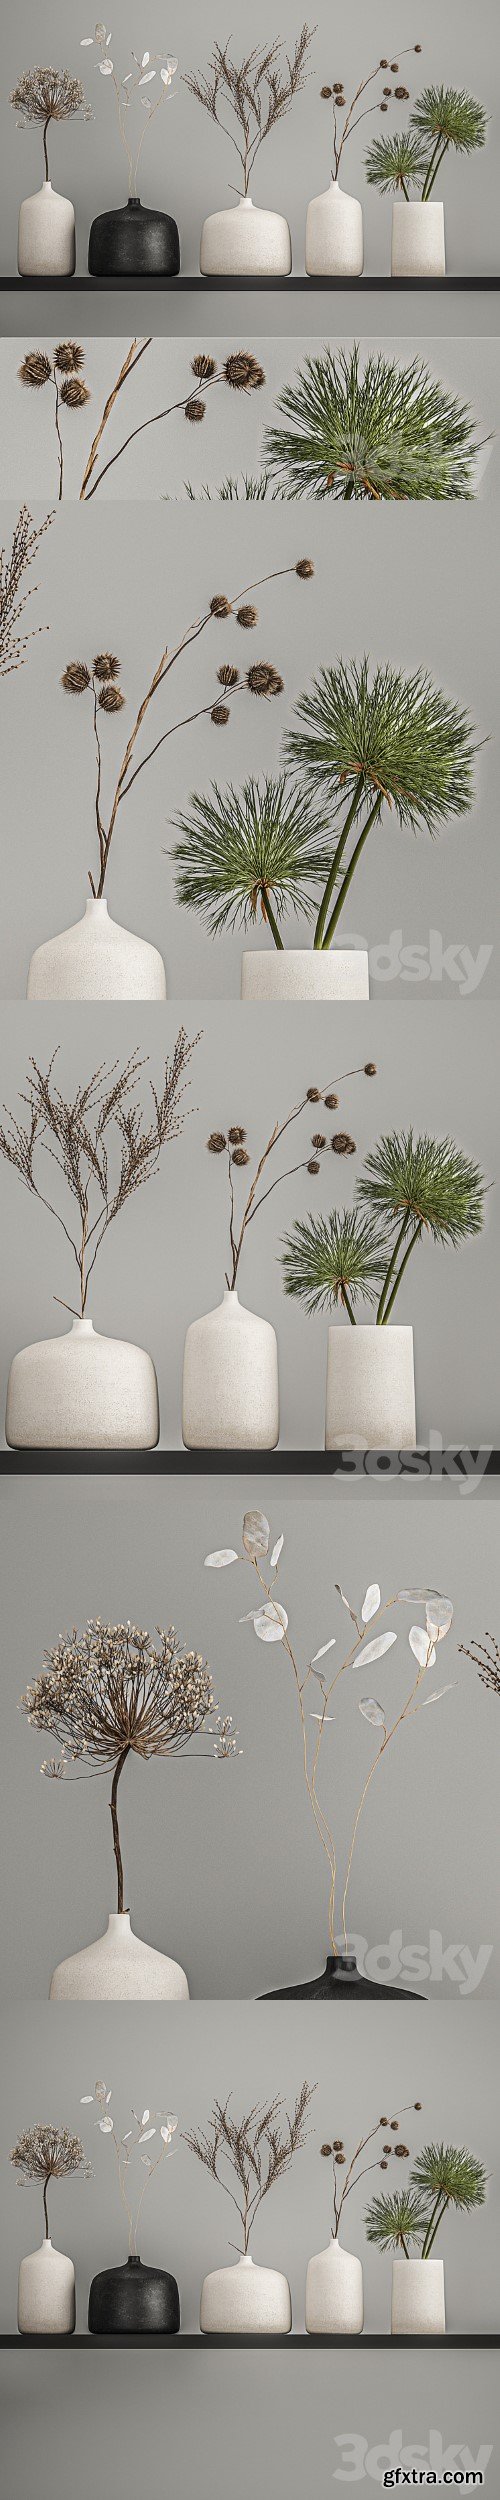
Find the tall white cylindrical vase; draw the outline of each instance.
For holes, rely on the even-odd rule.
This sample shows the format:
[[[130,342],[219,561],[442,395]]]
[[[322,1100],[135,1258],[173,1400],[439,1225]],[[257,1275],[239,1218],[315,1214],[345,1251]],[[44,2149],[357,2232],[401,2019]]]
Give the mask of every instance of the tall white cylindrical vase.
[[[50,181],[44,181],[39,191],[21,202],[18,230],[18,272],[23,277],[61,277],[74,275],[76,255],[75,218],[73,204],[53,189]]]
[[[241,983],[241,998],[261,1003],[279,1001],[290,1002],[307,1001],[366,1000],[369,996],[368,953],[360,949],[310,949],[246,950],[242,958]]]
[[[165,1000],[166,982],[163,960],[157,949],[118,924],[109,916],[106,898],[88,898],[82,919],[36,949],[31,959],[26,993],[29,1000]]]
[[[442,277],[446,272],[444,209],[442,201],[410,202],[396,200],[393,205],[392,218],[392,245],[391,266],[392,276],[417,278]]]
[[[234,2334],[288,2334],[291,2330],[292,2318],[290,2289],[286,2276],[269,2268],[256,2265],[248,2253],[234,2265],[210,2273],[203,2282],[200,2311],[201,2333]]]
[[[306,2331],[311,2334],[361,2334],[363,2327],[363,2274],[360,2260],[340,2246],[338,2239],[331,2239],[329,2245],[310,2259],[307,2267],[305,2317]]]
[[[361,203],[343,190],[337,179],[332,179],[329,188],[309,202],[306,221],[305,264],[307,274],[318,276],[360,276],[363,271],[363,220]]]
[[[41,1341],[17,1351],[11,1364],[7,1393],[5,1436],[10,1447],[155,1448],[159,1434],[158,1390],[154,1366],[148,1353],[133,1344],[97,1334],[89,1318],[74,1319],[70,1330],[59,1337]]]
[[[330,1326],[328,1337],[325,1449],[414,1449],[416,1445],[416,1420],[412,1327],[338,1324]]]
[[[444,2335],[446,2331],[445,2309],[444,2266],[442,2259],[400,2258],[393,2260],[392,2285],[391,2330],[394,2335]]]
[[[274,1448],[279,1438],[279,1397],[277,1340],[272,1326],[241,1306],[237,1292],[225,1290],[222,1302],[211,1312],[189,1324],[184,1351],[182,1426],[184,1445],[189,1448]]]
[[[286,219],[278,213],[257,207],[248,196],[239,200],[236,206],[209,215],[204,221],[200,249],[200,271],[206,275],[228,275],[236,279],[240,276],[289,275],[292,265],[290,232]]]
[[[109,1914],[107,1930],[97,1940],[60,1963],[52,1975],[49,1994],[51,2001],[152,2000],[181,2001],[189,1998],[189,1988],[185,1972],[179,1964],[147,1944],[133,1933],[128,1912]]]
[[[46,2238],[38,2249],[22,2259],[19,2271],[18,2298],[18,2327],[20,2335],[69,2335],[74,2332],[76,2311],[75,2302],[75,2275],[72,2260],[54,2248],[50,2238]]]

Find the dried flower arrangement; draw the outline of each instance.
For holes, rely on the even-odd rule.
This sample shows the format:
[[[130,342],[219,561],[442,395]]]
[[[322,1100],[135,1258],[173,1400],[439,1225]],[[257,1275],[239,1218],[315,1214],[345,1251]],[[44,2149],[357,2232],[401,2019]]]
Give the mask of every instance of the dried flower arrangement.
[[[178,863],[177,899],[199,913],[211,930],[245,924],[261,898],[275,947],[284,948],[278,925],[288,906],[314,918],[313,887],[323,889],[313,931],[313,949],[330,949],[366,840],[387,807],[403,828],[435,834],[446,821],[469,813],[473,797],[473,761],[477,748],[468,714],[455,707],[421,667],[409,676],[386,664],[371,668],[367,658],[323,670],[294,708],[298,724],[284,740],[285,774],[280,782],[245,785],[242,794],[213,792],[209,801],[194,794],[189,811],[179,819],[181,840],[172,854]],[[328,832],[334,816],[341,819],[332,851],[329,831],[329,866],[324,874]]]
[[[355,1304],[359,1299],[376,1306],[375,1325],[388,1324],[411,1254],[422,1237],[448,1247],[457,1247],[483,1230],[486,1183],[480,1171],[449,1138],[438,1141],[425,1134],[415,1137],[412,1132],[384,1136],[368,1155],[356,1185],[357,1207],[297,1222],[285,1241],[282,1261],[285,1293],[303,1301],[308,1312],[340,1307],[352,1325],[356,1324]]]
[[[45,1074],[31,1057],[22,1102],[26,1109],[25,1119],[8,1114],[8,1128],[0,1127],[0,1151],[32,1196],[45,1206],[63,1231],[76,1263],[79,1281],[79,1309],[64,1300],[63,1307],[83,1318],[92,1272],[107,1231],[132,1195],[156,1173],[162,1148],[181,1134],[186,1073],[199,1035],[191,1042],[181,1027],[165,1070],[161,1093],[150,1080],[151,1110],[145,1112],[136,1098],[139,1077],[146,1063],[136,1050],[121,1070],[116,1061],[108,1070],[102,1065],[68,1102],[53,1079],[55,1053]],[[72,1201],[76,1235],[75,1239],[56,1202],[47,1195],[38,1174],[39,1157],[46,1153],[56,1165]],[[110,1151],[117,1166],[114,1179],[110,1163]]]
[[[47,135],[51,123],[72,120],[81,114],[86,123],[93,118],[91,107],[87,103],[81,81],[64,70],[37,67],[22,76],[10,97],[11,105],[18,115],[17,128],[24,129],[27,123],[42,123],[45,178],[49,182],[49,169]]]
[[[80,2174],[87,2180],[92,2176],[91,2166],[86,2157],[80,2138],[69,2133],[67,2129],[58,2125],[45,2125],[38,2123],[22,2133],[10,2155],[10,2159],[18,2174],[17,2185],[39,2182],[42,2186],[45,2224],[45,2237],[49,2239],[48,2189],[52,2180],[59,2180]]]
[[[171,2157],[172,2139],[178,2125],[178,2119],[173,2114],[153,2111],[146,2108],[141,2117],[133,2108],[131,2114],[135,2126],[118,2136],[109,2106],[112,2098],[112,2087],[108,2088],[103,2080],[97,2080],[93,2094],[81,2095],[81,2106],[95,2106],[100,2114],[93,2122],[102,2134],[110,2138],[116,2157],[119,2192],[127,2216],[129,2236],[129,2254],[137,2255],[137,2237],[139,2220],[146,2191],[152,2179],[167,2158]],[[145,2175],[138,2197],[132,2206],[130,2171],[134,2154],[138,2148]],[[156,2139],[155,2158],[142,2148],[150,2143]]]
[[[243,1522],[242,1551],[225,1547],[205,1557],[207,1568],[220,1569],[236,1564],[249,1564],[259,1587],[258,1603],[241,1621],[252,1625],[257,1639],[263,1644],[281,1644],[291,1669],[299,1715],[305,1787],[319,1841],[325,1855],[329,1872],[328,1923],[331,1953],[336,1956],[335,1906],[337,1875],[337,1853],[333,1830],[318,1794],[318,1772],[334,1741],[325,1734],[333,1724],[330,1708],[333,1693],[346,1674],[370,1667],[395,1645],[399,1634],[391,1628],[367,1632],[367,1628],[383,1623],[396,1605],[424,1606],[425,1624],[412,1623],[407,1639],[417,1669],[405,1701],[399,1703],[392,1720],[379,1700],[363,1696],[357,1707],[364,1722],[375,1731],[376,1747],[361,1791],[348,1850],[342,1901],[342,1933],[347,1952],[347,1904],[354,1852],[362,1812],[374,1775],[395,1736],[422,1708],[440,1700],[453,1686],[447,1685],[422,1696],[422,1685],[435,1662],[437,1648],[449,1631],[453,1620],[453,1603],[435,1591],[402,1589],[383,1601],[378,1583],[370,1584],[361,1605],[353,1605],[337,1582],[336,1593],[354,1625],[355,1639],[330,1681],[323,1662],[337,1641],[330,1635],[302,1668],[291,1640],[288,1612],[276,1595],[284,1538],[281,1533],[271,1547],[270,1524],[262,1510],[246,1512]],[[341,1757],[336,1766],[341,1783],[345,1775]]]
[[[409,89],[401,83],[394,88],[384,82],[376,100],[357,113],[355,109],[370,88],[390,71],[391,77],[396,77],[400,70],[399,60],[389,61],[387,57],[382,57],[372,72],[360,82],[348,107],[344,89],[344,81],[337,79],[328,84],[323,84],[320,91],[322,100],[331,102],[333,131],[333,162],[331,168],[332,180],[338,181],[342,156],[346,144],[360,122],[376,111],[386,114],[391,98],[398,102],[409,99]],[[422,53],[422,44],[413,44],[405,48],[402,56]],[[339,118],[344,111],[346,116],[342,124]]]
[[[110,53],[111,35],[103,22],[97,22],[93,36],[81,38],[81,48],[89,49],[95,46],[100,56],[96,65],[101,76],[112,81],[120,138],[126,157],[128,172],[129,198],[137,197],[138,167],[144,141],[151,123],[171,92],[173,80],[178,67],[178,60],[165,52],[151,53],[146,49],[140,58],[132,48],[131,56],[135,67],[122,77],[116,70]],[[144,113],[145,122],[136,146],[129,140],[127,118],[136,97]],[[154,96],[150,91],[154,84]]]
[[[157,1629],[155,1638],[133,1624],[111,1625],[90,1619],[82,1633],[63,1634],[45,1655],[42,1670],[23,1695],[20,1704],[31,1726],[54,1735],[62,1750],[57,1758],[42,1762],[42,1774],[61,1781],[70,1764],[83,1763],[83,1771],[69,1773],[70,1778],[106,1777],[113,1770],[110,1805],[117,1884],[117,1911],[122,1914],[125,1907],[123,1867],[118,1820],[118,1785],[128,1756],[135,1754],[145,1762],[161,1757],[172,1759],[186,1752],[200,1735],[208,1741],[197,1750],[224,1761],[237,1753],[237,1742],[231,1717],[222,1717],[215,1696],[210,1669],[201,1656],[179,1644],[174,1628]]]
[[[135,427],[95,476],[95,470],[104,431],[124,383],[135,369],[152,341],[150,337],[141,343],[134,339],[122,366],[116,383],[108,397],[85,467],[79,499],[89,502],[98,490],[107,474],[134,441],[173,414],[182,412],[187,422],[196,425],[204,420],[208,392],[222,384],[235,393],[249,395],[263,387],[265,376],[262,366],[251,352],[245,349],[233,350],[221,362],[205,351],[197,351],[191,363],[191,379],[185,394],[147,418]]]
[[[224,46],[215,43],[206,74],[184,73],[184,82],[193,96],[207,111],[218,128],[222,129],[236,152],[241,170],[242,196],[248,198],[251,177],[259,150],[272,131],[288,112],[307,79],[306,62],[314,32],[304,23],[292,55],[285,51],[280,39],[263,46],[257,44],[238,65],[232,59],[229,40]],[[230,117],[229,129],[224,117],[227,112]]]
[[[54,517],[51,512],[39,526],[35,526],[27,507],[22,506],[14,526],[10,552],[4,546],[0,550],[0,676],[6,676],[24,665],[29,644],[39,632],[47,631],[49,627],[37,626],[28,633],[20,630],[21,619],[36,586],[32,584],[20,595],[23,578],[35,560],[40,542]]]
[[[362,1067],[346,1072],[330,1081],[326,1088],[310,1087],[281,1122],[276,1122],[257,1162],[240,1217],[235,1216],[235,1175],[248,1168],[250,1162],[246,1129],[240,1124],[232,1124],[225,1133],[222,1129],[211,1131],[206,1147],[212,1156],[224,1156],[229,1186],[229,1258],[225,1281],[229,1291],[235,1291],[241,1257],[248,1227],[274,1190],[290,1177],[303,1170],[316,1177],[320,1170],[320,1158],[330,1150],[338,1156],[349,1156],[356,1152],[355,1140],[344,1130],[335,1130],[330,1138],[316,1129],[310,1140],[310,1151],[294,1165],[281,1172],[264,1188],[259,1189],[270,1158],[290,1128],[304,1111],[310,1116],[322,1104],[329,1112],[338,1109],[339,1097],[334,1088],[353,1077],[363,1074],[369,1078],[376,1074],[375,1063],[365,1063]]]
[[[500,1646],[492,1633],[487,1633],[485,1642],[475,1640],[472,1647],[468,1648],[460,1643],[460,1652],[476,1666],[480,1679],[489,1691],[500,1696]]]
[[[121,662],[111,653],[101,653],[92,661],[69,661],[62,675],[62,687],[71,695],[89,694],[96,756],[96,782],[95,811],[99,858],[96,878],[88,871],[91,893],[99,899],[103,896],[111,844],[119,809],[134,786],[140,773],[177,730],[190,727],[199,719],[209,718],[218,729],[228,725],[231,704],[237,692],[248,692],[254,697],[269,700],[283,693],[283,680],[273,663],[257,660],[243,673],[234,663],[226,662],[216,671],[217,694],[209,701],[166,728],[136,763],[135,749],[151,703],[181,657],[193,646],[213,622],[227,623],[231,617],[243,632],[256,629],[260,617],[251,594],[269,582],[292,577],[309,578],[315,568],[306,558],[295,565],[280,566],[230,598],[224,593],[215,593],[204,610],[185,629],[177,643],[167,642],[141,701],[131,733],[128,737],[106,825],[102,813],[102,760],[100,738],[101,714],[121,711],[125,699],[117,683]]]
[[[379,352],[367,356],[361,372],[359,344],[355,341],[350,351],[325,347],[320,353],[308,357],[302,370],[278,395],[277,406],[284,423],[267,427],[263,442],[264,484],[274,481],[287,499],[385,501],[471,499],[475,490],[475,466],[480,448],[470,410],[434,378],[420,357],[406,365]]]
[[[336,2136],[331,2143],[323,2143],[320,2148],[321,2158],[332,2162],[332,2177],[334,2221],[331,2227],[331,2236],[334,2241],[338,2239],[343,2208],[348,2197],[368,2172],[374,2169],[386,2172],[391,2155],[403,2161],[410,2158],[409,2149],[399,2135],[399,2118],[410,2110],[421,2111],[422,2104],[417,2101],[413,2104],[403,2105],[390,2119],[383,2115],[360,2140],[350,2158],[346,2153],[344,2139]],[[374,2160],[363,2163],[363,2155],[381,2133],[384,2139]],[[398,2140],[391,2143],[387,2137],[387,2130]],[[344,2182],[337,2174],[345,2169],[346,2174]]]
[[[487,2177],[483,2164],[463,2147],[458,2148],[441,2143],[426,2145],[413,2163],[407,2188],[393,2195],[383,2194],[374,2198],[365,2215],[366,2237],[383,2252],[393,2249],[400,2256],[409,2258],[411,2252],[426,2260],[430,2257],[437,2234],[447,2210],[470,2211],[482,2206],[485,2200]]]
[[[418,99],[411,113],[407,131],[374,139],[365,162],[366,180],[382,193],[391,192],[407,201],[414,189],[423,203],[430,199],[442,163],[450,148],[460,155],[469,155],[485,145],[487,118],[483,107],[464,90],[458,91],[440,86],[429,86]]]
[[[207,2131],[187,2130],[183,2140],[228,2196],[235,2207],[241,2224],[242,2244],[230,2242],[243,2255],[247,2255],[252,2231],[262,2203],[271,2190],[288,2171],[296,2152],[303,2148],[307,2135],[306,2121],[315,2088],[304,2082],[297,2096],[293,2113],[289,2117],[282,2099],[277,2097],[267,2105],[255,2105],[238,2120],[232,2116],[229,2096],[225,2104],[215,2101]]]

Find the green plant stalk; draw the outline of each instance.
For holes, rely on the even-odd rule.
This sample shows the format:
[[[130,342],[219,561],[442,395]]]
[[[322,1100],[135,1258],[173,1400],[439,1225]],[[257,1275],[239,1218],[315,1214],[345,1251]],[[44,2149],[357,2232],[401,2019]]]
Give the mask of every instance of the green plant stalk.
[[[382,802],[379,794],[356,843],[349,866],[345,874],[335,906],[325,931],[322,943],[324,951],[330,947],[361,852],[371,827],[380,815]]]
[[[449,2201],[448,2196],[441,2189],[437,2195],[435,2203],[430,2216],[422,2248],[422,2259],[427,2259]]]
[[[359,773],[353,797],[344,826],[335,850],[332,864],[316,925],[313,944],[315,949],[322,949],[324,931],[337,873],[351,826],[355,817],[364,786],[364,773]]]
[[[382,1289],[376,1315],[376,1324],[382,1324],[384,1307],[390,1284],[396,1265],[399,1252],[402,1247],[406,1232],[408,1219],[406,1211],[401,1226],[397,1236]]]
[[[428,202],[441,165],[450,143],[446,139],[439,154],[439,139],[437,145],[438,152],[436,157],[436,149],[434,149],[427,172],[422,193],[422,202]]]
[[[356,1326],[355,1314],[354,1314],[344,1282],[341,1289],[343,1302],[352,1326]]]
[[[276,918],[270,902],[268,892],[266,888],[260,888],[265,912],[265,917],[269,924],[276,949],[284,952],[283,941],[280,935]]]
[[[388,1302],[385,1307],[382,1324],[387,1324],[403,1277],[404,1271],[416,1242],[419,1239],[422,1227],[419,1222],[410,1240],[399,1270]]]

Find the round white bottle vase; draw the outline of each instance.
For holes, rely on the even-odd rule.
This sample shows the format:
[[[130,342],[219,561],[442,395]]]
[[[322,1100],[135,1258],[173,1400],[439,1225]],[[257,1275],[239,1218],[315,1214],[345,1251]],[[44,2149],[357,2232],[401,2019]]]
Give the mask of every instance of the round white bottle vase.
[[[74,1319],[71,1329],[58,1338],[50,1338],[21,1349],[14,1357],[9,1374],[6,1411],[6,1440],[10,1447],[155,1448],[159,1434],[158,1388],[151,1356],[135,1345],[95,1333],[91,1319]]]
[[[272,211],[256,207],[248,196],[239,200],[236,206],[210,215],[204,220],[200,249],[200,270],[203,275],[228,275],[236,279],[240,276],[289,275],[292,264],[290,231],[285,217]]]
[[[328,1337],[325,1449],[414,1449],[416,1445],[416,1423],[412,1327],[339,1324],[330,1327]]]
[[[72,203],[53,189],[50,181],[44,181],[39,191],[22,202],[19,214],[18,239],[18,272],[23,277],[47,276],[60,277],[74,275],[76,255],[75,218]]]
[[[444,209],[442,201],[408,202],[396,200],[393,205],[392,218],[392,248],[391,265],[392,275],[398,277],[443,277],[446,272]]]
[[[256,2265],[250,2255],[241,2256],[237,2264],[213,2272],[205,2277],[202,2288],[200,2312],[200,2332],[208,2334],[288,2334],[291,2330],[292,2319],[290,2287],[286,2278],[282,2273]]]
[[[36,949],[31,959],[28,976],[27,997],[31,1000],[165,1000],[166,982],[163,960],[157,949],[110,918],[106,899],[90,898],[80,920]]]
[[[49,1995],[53,2001],[148,2000],[184,2001],[190,1997],[186,1974],[178,1963],[148,1945],[133,1933],[128,1912],[109,1915],[107,1930],[97,1940],[60,1963],[52,1974]]]
[[[364,950],[350,949],[287,949],[280,950],[246,950],[242,956],[241,994],[242,1000],[253,1000],[259,1003],[279,1001],[291,1002],[304,1001],[368,1000],[369,994],[368,954]]]
[[[444,2277],[443,2259],[400,2258],[393,2260],[392,2287],[391,2330],[393,2334],[408,2335],[419,2334],[444,2335],[446,2331]]]
[[[18,2327],[20,2335],[71,2335],[75,2327],[75,2275],[72,2260],[54,2248],[50,2238],[46,2238],[38,2249],[22,2259],[19,2272],[18,2297]]]
[[[361,2334],[363,2327],[363,2274],[360,2260],[341,2247],[337,2239],[331,2239],[329,2246],[312,2257],[307,2266],[305,2315],[306,2331],[312,2335],[343,2334]]]
[[[185,1340],[183,1380],[182,1431],[186,1448],[275,1448],[279,1435],[278,1350],[274,1327],[241,1306],[237,1292],[225,1290],[220,1306],[190,1324]]]
[[[328,189],[310,201],[307,211],[305,251],[305,265],[307,274],[317,276],[360,276],[363,271],[363,220],[361,203],[354,197],[345,192],[337,180],[332,179]]]

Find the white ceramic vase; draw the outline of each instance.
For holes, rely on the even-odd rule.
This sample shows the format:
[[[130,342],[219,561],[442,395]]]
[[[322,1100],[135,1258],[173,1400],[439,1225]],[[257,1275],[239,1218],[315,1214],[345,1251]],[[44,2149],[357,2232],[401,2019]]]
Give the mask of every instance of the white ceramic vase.
[[[133,1933],[128,1912],[109,1914],[107,1930],[97,1940],[60,1963],[53,1973],[49,1990],[50,2001],[159,2000],[176,2001],[189,1999],[189,1989],[186,1974],[180,1965],[144,1942]]]
[[[165,970],[162,958],[157,949],[110,918],[106,899],[89,898],[82,918],[67,929],[38,947],[31,958],[26,995],[31,1000],[164,1000],[166,996]]]
[[[394,2335],[444,2335],[446,2331],[445,2310],[444,2271],[443,2259],[398,2258],[393,2260],[392,2285],[391,2330]]]
[[[200,249],[200,267],[202,275],[227,275],[236,279],[242,276],[280,276],[289,274],[292,264],[290,231],[286,219],[280,214],[258,207],[248,197],[240,199],[235,207],[213,213],[204,220]]]
[[[413,1349],[413,1331],[411,1327],[344,1324],[340,1322],[329,1328],[328,1340],[325,1449],[414,1449],[416,1445],[416,1422]]]
[[[241,998],[261,1003],[278,1001],[365,1000],[369,997],[368,954],[362,949],[287,949],[280,950],[246,950],[242,956]]]
[[[76,249],[74,209],[72,203],[53,189],[50,181],[44,181],[39,191],[21,202],[18,230],[18,271],[22,277],[63,277],[73,275],[75,269]]]
[[[363,271],[363,220],[361,203],[342,189],[337,179],[332,179],[329,188],[309,202],[306,222],[305,265],[307,274],[317,276],[360,276]]]
[[[75,2275],[72,2260],[54,2248],[50,2238],[46,2238],[38,2249],[22,2259],[19,2271],[18,2298],[18,2327],[20,2335],[69,2335],[75,2331]]]
[[[96,1333],[89,1318],[74,1319],[71,1329],[58,1338],[50,1338],[23,1348],[13,1358],[8,1381],[6,1415],[6,1440],[10,1447],[73,1448],[155,1448],[159,1433],[158,1391],[155,1370],[149,1354],[135,1345]]]
[[[256,2265],[249,2254],[241,2257],[236,2264],[213,2272],[205,2277],[202,2288],[200,2312],[200,2327],[203,2334],[288,2334],[291,2330],[292,2317],[290,2288],[286,2276],[269,2268]]]
[[[446,273],[444,207],[442,201],[410,202],[396,200],[393,205],[392,218],[392,250],[391,263],[392,275],[398,277],[442,277]]]
[[[363,2327],[363,2274],[360,2260],[340,2246],[338,2239],[331,2239],[329,2245],[310,2259],[307,2269],[305,2315],[306,2331],[312,2335],[361,2334]]]
[[[272,1326],[241,1306],[237,1292],[225,1290],[222,1302],[215,1309],[189,1325],[184,1352],[182,1430],[186,1448],[275,1448],[279,1435],[279,1397],[277,1340]]]

